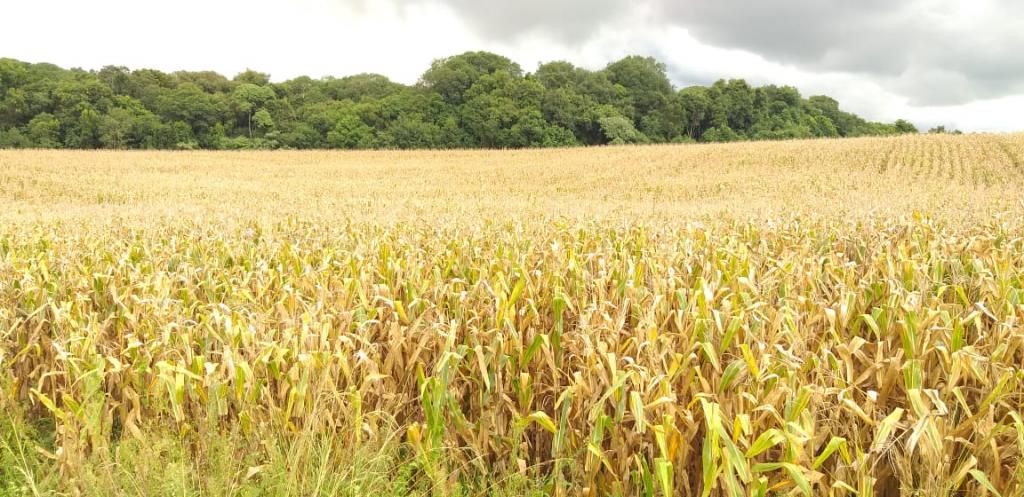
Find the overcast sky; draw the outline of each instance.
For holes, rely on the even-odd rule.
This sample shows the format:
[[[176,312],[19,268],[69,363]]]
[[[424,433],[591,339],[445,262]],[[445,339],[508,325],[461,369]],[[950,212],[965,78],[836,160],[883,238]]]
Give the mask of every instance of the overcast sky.
[[[249,68],[271,73],[275,82],[299,75],[319,76],[377,72],[404,83],[414,83],[433,59],[472,50],[490,50],[510,57],[531,72],[541,61],[566,60],[594,70],[628,54],[652,55],[665,62],[676,86],[706,84],[719,78],[742,77],[755,84],[790,84],[808,95],[824,93],[836,97],[843,107],[874,120],[910,119],[921,127],[943,124],[971,131],[1024,129],[1024,0],[289,0],[149,0],[3,0],[4,27],[0,30],[0,56],[95,70],[109,64],[170,71],[212,69],[230,76]]]

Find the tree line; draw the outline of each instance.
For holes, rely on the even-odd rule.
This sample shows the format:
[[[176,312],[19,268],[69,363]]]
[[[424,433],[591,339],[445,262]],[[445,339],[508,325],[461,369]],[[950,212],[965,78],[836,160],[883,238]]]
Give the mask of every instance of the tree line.
[[[836,100],[826,96],[803,98],[797,89],[787,86],[753,87],[742,79],[720,80],[711,85],[676,89],[668,78],[665,65],[652,57],[628,56],[594,72],[563,61],[545,63],[529,74],[508,58],[488,52],[469,52],[435,61],[415,85],[402,85],[376,73],[318,79],[300,77],[274,84],[267,74],[249,70],[230,79],[211,71],[166,73],[156,70],[107,66],[96,72],[0,58],[0,148],[219,149],[310,149],[516,148],[614,144],[708,142],[878,135],[918,132],[913,125],[903,119],[891,124],[871,122],[840,109]]]

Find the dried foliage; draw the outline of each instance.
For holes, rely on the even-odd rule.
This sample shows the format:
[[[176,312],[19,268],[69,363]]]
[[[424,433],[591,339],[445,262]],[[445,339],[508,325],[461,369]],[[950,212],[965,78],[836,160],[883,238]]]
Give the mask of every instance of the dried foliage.
[[[544,481],[556,495],[1019,495],[1024,493],[1024,208],[1021,204],[1023,136],[973,135],[757,144],[508,152],[382,153],[0,153],[0,217],[0,400],[55,421],[58,466],[68,475],[90,454],[160,425],[187,439],[232,430],[257,439],[264,433],[316,433],[353,447],[399,434],[427,479],[437,482],[521,474]]]

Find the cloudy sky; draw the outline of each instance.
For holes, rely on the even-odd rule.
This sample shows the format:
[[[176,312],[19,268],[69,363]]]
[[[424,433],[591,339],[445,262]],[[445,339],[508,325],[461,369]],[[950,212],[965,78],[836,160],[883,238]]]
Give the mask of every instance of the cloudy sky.
[[[594,70],[628,54],[653,55],[666,63],[675,85],[706,84],[719,78],[742,77],[759,84],[791,84],[807,95],[824,93],[836,97],[845,108],[875,120],[909,119],[922,127],[943,124],[971,131],[1024,129],[1024,2],[1017,0],[306,0],[88,0],[4,0],[4,27],[0,32],[0,56],[93,69],[109,64],[175,70],[212,69],[230,76],[249,67],[271,73],[275,81],[299,75],[320,76],[375,72],[413,84],[433,59],[470,50],[490,50],[513,58],[529,72],[541,61],[566,60]]]

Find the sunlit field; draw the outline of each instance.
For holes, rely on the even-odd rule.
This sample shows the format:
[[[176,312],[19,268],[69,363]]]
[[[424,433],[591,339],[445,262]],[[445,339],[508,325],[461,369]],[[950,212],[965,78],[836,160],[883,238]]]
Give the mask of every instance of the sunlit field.
[[[351,152],[170,152],[0,151],[0,495],[424,495],[751,496],[790,495],[1023,495],[1024,477],[1024,134],[878,138],[731,144],[502,151]]]

